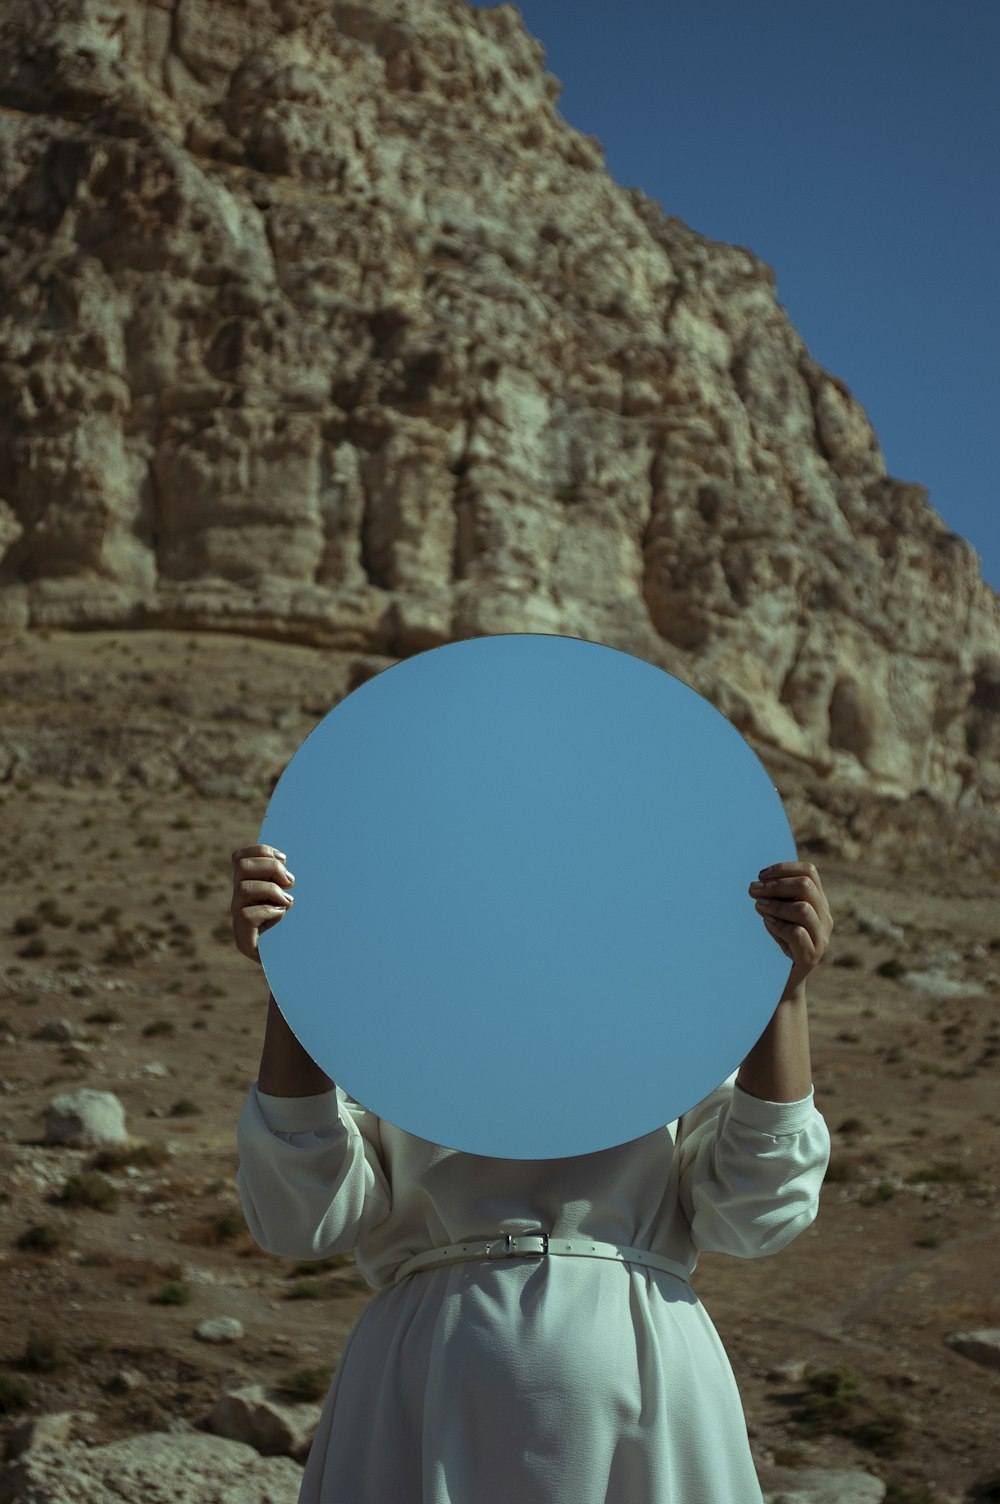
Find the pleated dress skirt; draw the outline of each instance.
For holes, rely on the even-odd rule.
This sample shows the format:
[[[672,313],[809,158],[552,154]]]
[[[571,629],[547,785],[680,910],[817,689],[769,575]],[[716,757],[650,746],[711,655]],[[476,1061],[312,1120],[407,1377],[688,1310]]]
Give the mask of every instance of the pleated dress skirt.
[[[414,1273],[375,1294],[351,1330],[325,1400],[302,1480],[297,1504],[763,1504],[738,1387],[721,1339],[701,1301],[685,1281],[667,1272],[600,1259],[566,1256],[466,1262]]]

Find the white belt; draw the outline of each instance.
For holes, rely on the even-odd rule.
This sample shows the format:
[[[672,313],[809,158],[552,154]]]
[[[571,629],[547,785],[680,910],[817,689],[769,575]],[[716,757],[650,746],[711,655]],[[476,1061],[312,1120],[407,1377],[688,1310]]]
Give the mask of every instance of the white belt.
[[[637,1263],[670,1273],[685,1281],[689,1282],[689,1271],[683,1264],[645,1249],[629,1247],[582,1238],[556,1238],[544,1233],[513,1236],[509,1234],[487,1241],[445,1246],[418,1254],[405,1261],[396,1272],[394,1283],[419,1270],[439,1267],[468,1260],[492,1260],[521,1256],[571,1255],[611,1259],[626,1263]]]

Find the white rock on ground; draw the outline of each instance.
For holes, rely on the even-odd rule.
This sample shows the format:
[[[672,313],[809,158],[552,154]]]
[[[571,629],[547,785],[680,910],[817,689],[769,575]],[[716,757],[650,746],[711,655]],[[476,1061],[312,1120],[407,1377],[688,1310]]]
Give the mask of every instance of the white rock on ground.
[[[766,1376],[768,1380],[797,1383],[803,1379],[805,1374],[807,1365],[805,1360],[796,1360],[792,1359],[784,1361],[773,1366],[768,1370]]]
[[[914,970],[905,973],[898,979],[905,985],[938,1000],[979,997],[984,995],[983,988],[976,982],[951,976],[942,971],[924,971]]]
[[[319,1423],[321,1405],[291,1400],[279,1390],[261,1385],[248,1385],[221,1396],[206,1421],[207,1428],[215,1434],[242,1441],[252,1446],[263,1455],[286,1455],[304,1464]]]
[[[64,1452],[49,1448],[30,1452],[0,1472],[0,1504],[121,1504],[124,1499],[144,1504],[271,1504],[296,1498],[303,1472],[300,1466],[287,1457],[263,1457],[250,1445],[202,1433],[174,1434],[148,1433],[94,1448],[76,1447]]]
[[[788,1470],[790,1475],[789,1483],[764,1494],[765,1504],[880,1504],[887,1492],[887,1485],[880,1479],[865,1472],[854,1470],[809,1468],[797,1471]]]
[[[245,1335],[242,1323],[236,1318],[228,1316],[216,1316],[202,1321],[194,1330],[194,1336],[200,1340],[215,1343],[226,1343],[239,1340]]]
[[[74,1092],[61,1094],[51,1099],[46,1108],[45,1143],[75,1146],[108,1145],[120,1145],[126,1142],[125,1114],[123,1104],[114,1093],[87,1088],[80,1088]]]
[[[858,918],[857,923],[859,931],[880,939],[900,944],[905,942],[905,933],[902,927],[876,914],[868,914]]]
[[[950,1334],[945,1339],[948,1344],[961,1354],[989,1367],[1000,1368],[1000,1329],[982,1329],[975,1331]]]
[[[72,1438],[75,1423],[87,1424],[96,1422],[97,1418],[95,1412],[71,1410],[32,1417],[16,1427],[9,1437],[6,1453],[6,1460],[14,1460],[29,1451],[44,1447],[65,1448]]]

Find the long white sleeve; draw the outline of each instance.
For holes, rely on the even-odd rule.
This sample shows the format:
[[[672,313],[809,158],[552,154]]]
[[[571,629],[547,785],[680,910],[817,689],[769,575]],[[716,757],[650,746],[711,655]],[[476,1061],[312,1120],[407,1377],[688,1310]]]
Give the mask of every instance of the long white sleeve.
[[[357,1104],[348,1101],[341,1087],[307,1097],[281,1097],[261,1092],[255,1081],[248,1093],[237,1127],[238,1167],[236,1181],[249,1230],[261,1249],[286,1257],[311,1261],[354,1248],[361,1236],[390,1215],[392,1188],[383,1162],[378,1120]]]
[[[690,1226],[693,1244],[699,1252],[720,1252],[747,1259],[777,1253],[816,1219],[822,1183],[829,1163],[831,1142],[826,1122],[814,1106],[814,1087],[806,1098],[791,1103],[773,1103],[753,1097],[735,1084],[736,1073],[678,1122],[676,1149],[679,1156],[679,1201]]]

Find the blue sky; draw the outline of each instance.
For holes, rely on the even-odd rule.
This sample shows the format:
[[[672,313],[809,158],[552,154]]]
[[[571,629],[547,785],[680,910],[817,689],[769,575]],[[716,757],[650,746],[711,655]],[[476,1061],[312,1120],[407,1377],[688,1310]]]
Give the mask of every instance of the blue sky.
[[[997,442],[1000,417],[1000,0],[843,0],[825,7],[811,0],[525,0],[518,6],[528,30],[545,44],[547,66],[564,84],[558,108],[571,125],[600,139],[615,181],[642,190],[703,235],[748,247],[775,269],[778,296],[815,359],[846,382],[868,414],[894,477],[923,484],[947,525],[968,539],[981,557],[984,579],[1000,592]]]

